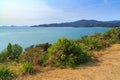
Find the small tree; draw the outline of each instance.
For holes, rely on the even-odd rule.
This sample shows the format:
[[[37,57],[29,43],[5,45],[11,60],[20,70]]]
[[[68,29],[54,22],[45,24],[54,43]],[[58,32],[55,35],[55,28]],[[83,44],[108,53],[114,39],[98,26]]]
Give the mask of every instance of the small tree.
[[[12,45],[10,42],[7,47],[8,48],[6,48],[1,52],[0,57],[0,62],[8,61],[17,60],[19,56],[22,52],[23,50],[21,46],[17,44]]]
[[[13,44],[15,45],[12,45],[12,51],[11,56],[11,60],[15,60],[18,59],[18,58],[22,52],[23,50],[21,46],[17,44]]]

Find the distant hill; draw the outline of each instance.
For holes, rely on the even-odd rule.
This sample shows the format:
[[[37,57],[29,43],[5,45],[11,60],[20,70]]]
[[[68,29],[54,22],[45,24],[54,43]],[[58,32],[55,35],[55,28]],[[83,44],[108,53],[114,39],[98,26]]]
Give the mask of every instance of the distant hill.
[[[58,23],[46,24],[34,25],[30,27],[120,27],[120,20],[110,21],[104,21],[90,20],[80,20],[72,22]]]

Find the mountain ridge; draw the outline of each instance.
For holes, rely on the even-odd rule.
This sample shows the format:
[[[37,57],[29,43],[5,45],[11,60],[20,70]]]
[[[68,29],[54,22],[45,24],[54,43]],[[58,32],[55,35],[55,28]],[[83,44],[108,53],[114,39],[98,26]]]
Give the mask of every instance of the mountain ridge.
[[[71,22],[57,23],[46,24],[34,25],[30,27],[120,27],[120,20],[106,21],[90,20],[81,19],[83,20],[79,20]]]

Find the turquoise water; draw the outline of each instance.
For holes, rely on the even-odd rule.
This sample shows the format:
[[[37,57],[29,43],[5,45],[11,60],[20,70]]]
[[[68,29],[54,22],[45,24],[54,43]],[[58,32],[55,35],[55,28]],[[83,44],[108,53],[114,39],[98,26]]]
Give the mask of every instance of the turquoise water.
[[[103,33],[110,28],[103,28],[105,27],[99,28],[101,27],[90,28],[92,27],[86,28],[81,28],[65,27],[48,27],[46,28],[42,27],[36,28],[38,27],[20,27],[22,28],[16,27],[0,27],[0,51],[4,49],[7,45],[9,42],[15,44],[13,43],[19,44],[24,48],[31,46],[29,45],[34,45],[47,42],[52,43],[56,42],[58,38],[63,37],[65,37],[71,39],[79,39],[83,36],[86,35],[90,35],[96,32],[100,32]]]

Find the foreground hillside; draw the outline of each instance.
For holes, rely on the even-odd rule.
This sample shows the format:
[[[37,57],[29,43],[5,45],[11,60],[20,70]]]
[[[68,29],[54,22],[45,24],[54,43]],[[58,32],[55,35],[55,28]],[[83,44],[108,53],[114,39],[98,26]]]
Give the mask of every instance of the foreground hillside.
[[[99,33],[96,33],[90,36],[85,36],[80,39],[76,40],[71,40],[64,37],[60,38],[56,43],[52,44],[46,43],[28,47],[23,52],[23,48],[18,44],[13,44],[9,43],[7,47],[0,53],[0,80],[16,80],[17,77],[18,79],[19,80],[57,80],[57,79],[62,80],[77,80],[81,79],[83,80],[87,80],[87,78],[92,80],[97,78],[101,80],[111,80],[109,79],[115,80],[119,79],[117,75],[119,75],[119,71],[120,65],[119,67],[120,58],[119,60],[120,54],[119,47],[120,45],[113,45],[115,44],[119,44],[120,42],[120,28],[114,28],[107,31],[103,34]],[[101,54],[105,54],[102,57]],[[113,78],[118,78],[116,79],[111,79]]]
[[[94,61],[95,62],[90,62],[86,64],[80,66],[75,69],[59,69],[49,70],[45,72],[36,74],[34,75],[23,76],[18,78],[18,80],[120,80],[120,44],[116,44],[111,47],[105,50],[106,51],[95,52],[96,56],[98,60]]]

